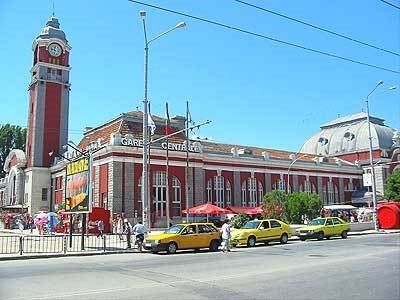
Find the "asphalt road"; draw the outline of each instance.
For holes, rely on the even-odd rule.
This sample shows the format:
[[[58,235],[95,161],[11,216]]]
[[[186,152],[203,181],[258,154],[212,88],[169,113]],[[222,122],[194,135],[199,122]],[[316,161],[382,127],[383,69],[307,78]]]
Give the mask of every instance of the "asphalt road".
[[[400,299],[400,234],[387,234],[383,235],[353,236],[346,240],[336,239],[322,241],[292,242],[286,245],[258,246],[254,248],[236,248],[230,253],[211,253],[204,251],[197,253],[188,251],[173,255],[154,255],[146,253],[119,254],[85,257],[73,257],[0,262],[0,299],[14,300],[19,299],[97,299],[222,299],[351,299],[381,299]]]

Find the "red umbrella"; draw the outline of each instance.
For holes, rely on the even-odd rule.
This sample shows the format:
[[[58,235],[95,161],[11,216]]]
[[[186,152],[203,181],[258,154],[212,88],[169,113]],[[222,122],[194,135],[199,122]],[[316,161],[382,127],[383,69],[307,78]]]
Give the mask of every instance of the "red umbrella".
[[[194,207],[188,209],[188,213],[191,214],[197,215],[204,214],[209,214],[213,215],[220,214],[229,214],[233,213],[231,211],[227,209],[221,208],[217,206],[208,203],[206,204],[205,204]],[[181,211],[185,214],[187,213],[187,210],[185,210]]]
[[[263,206],[257,206],[259,207],[255,207],[247,209],[243,212],[246,214],[253,215],[261,214],[263,212],[262,207]]]

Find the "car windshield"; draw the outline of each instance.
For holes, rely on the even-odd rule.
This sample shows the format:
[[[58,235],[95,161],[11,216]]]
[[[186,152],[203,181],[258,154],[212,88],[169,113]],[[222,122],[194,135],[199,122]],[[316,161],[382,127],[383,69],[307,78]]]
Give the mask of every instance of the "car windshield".
[[[315,219],[313,220],[309,223],[307,224],[312,226],[315,225],[324,225],[325,223],[325,219]]]
[[[175,234],[180,232],[184,226],[182,225],[175,225],[171,227],[164,232],[166,233],[170,233]]]
[[[244,229],[255,229],[259,226],[260,222],[261,221],[249,221],[241,228]]]

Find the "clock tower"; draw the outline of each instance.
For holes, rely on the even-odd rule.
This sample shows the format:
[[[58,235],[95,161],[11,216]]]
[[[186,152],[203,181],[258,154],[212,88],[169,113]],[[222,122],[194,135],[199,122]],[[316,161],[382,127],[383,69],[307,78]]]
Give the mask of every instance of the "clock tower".
[[[34,54],[33,61],[33,66],[31,70],[31,81],[29,85],[29,107],[26,149],[26,162],[28,168],[41,167],[48,168],[56,156],[65,152],[63,145],[67,145],[68,137],[69,90],[70,92],[69,74],[70,70],[69,61],[69,55],[71,48],[69,45],[64,32],[60,29],[60,25],[58,19],[52,16],[42,31],[34,41],[32,46],[32,50]]]

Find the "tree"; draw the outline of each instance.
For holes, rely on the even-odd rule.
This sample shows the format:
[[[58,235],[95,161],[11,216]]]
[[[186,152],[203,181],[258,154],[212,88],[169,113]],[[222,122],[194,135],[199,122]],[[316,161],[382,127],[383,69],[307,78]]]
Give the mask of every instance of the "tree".
[[[242,227],[245,223],[251,219],[248,215],[241,213],[234,216],[230,219],[230,223],[233,227],[238,229]]]
[[[26,134],[26,129],[19,126],[7,124],[0,126],[0,179],[6,175],[4,168],[5,161],[9,153],[14,149],[18,149],[25,150]]]
[[[262,212],[263,217],[267,218],[286,219],[285,216],[286,209],[287,203],[287,196],[286,194],[282,192],[277,190],[273,190],[264,196],[264,198],[262,208],[263,214]]]
[[[319,216],[322,208],[323,208],[323,203],[318,194],[314,193],[312,193],[308,198],[308,209],[307,216],[311,219],[315,218]]]
[[[297,193],[296,191],[296,193],[292,193],[288,195],[287,208],[287,219],[290,223],[301,224],[302,222],[302,217],[308,213],[308,197],[307,193],[301,192]]]
[[[387,180],[385,185],[384,194],[385,198],[390,201],[400,201],[400,170],[396,170],[398,171],[395,171],[387,177]]]

